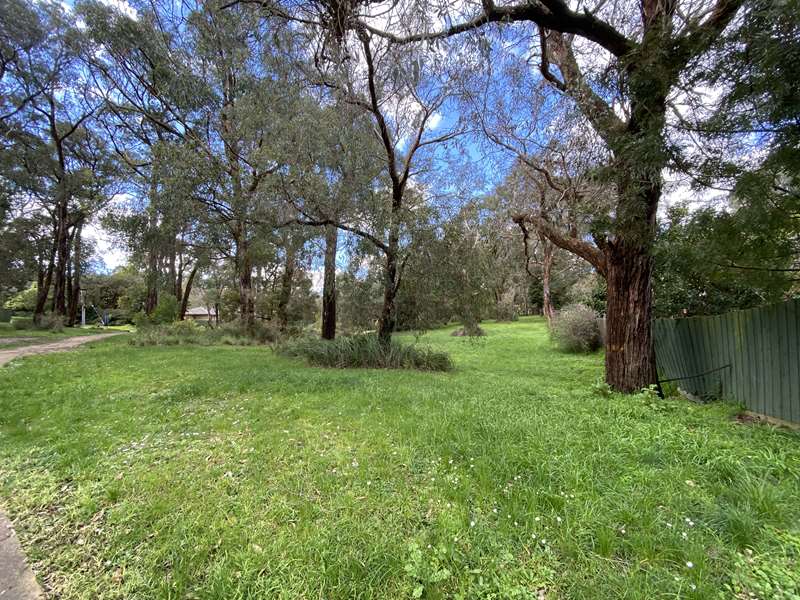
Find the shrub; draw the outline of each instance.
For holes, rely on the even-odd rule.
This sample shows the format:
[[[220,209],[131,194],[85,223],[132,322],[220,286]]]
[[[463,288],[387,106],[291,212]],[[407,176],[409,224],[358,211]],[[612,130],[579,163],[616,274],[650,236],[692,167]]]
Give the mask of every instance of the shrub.
[[[165,294],[160,297],[156,306],[151,316],[151,320],[156,324],[162,324],[175,322],[177,320],[179,310],[178,301],[176,297],[172,295]]]
[[[330,341],[317,338],[303,338],[287,342],[278,347],[278,352],[285,356],[305,358],[312,365],[341,368],[394,368],[415,369],[433,371],[449,371],[453,369],[453,364],[448,354],[412,345],[402,344],[393,339],[388,345],[382,344],[375,334],[363,334],[340,337]]]
[[[275,331],[267,326],[256,323],[250,327],[245,327],[239,322],[233,322],[214,328],[189,320],[159,325],[151,324],[140,327],[135,335],[130,338],[130,344],[141,346],[166,345],[250,345],[263,344],[276,340]]]
[[[226,336],[236,338],[247,338],[259,343],[265,344],[274,342],[278,339],[279,334],[276,328],[272,326],[259,321],[255,322],[249,326],[240,320],[236,320],[231,322],[222,324],[215,328],[210,330],[211,335]]]
[[[458,329],[454,330],[451,334],[451,336],[456,337],[481,337],[486,335],[485,331],[478,325],[474,324],[475,325],[466,325]]]
[[[48,330],[54,332],[62,332],[64,328],[64,324],[63,317],[51,313],[42,316],[40,322],[36,326],[37,329],[44,330]]]
[[[551,331],[551,336],[560,349],[567,352],[578,353],[594,352],[602,346],[602,341],[598,315],[589,307],[579,304],[568,306],[561,310],[554,320]]]
[[[517,321],[519,317],[517,310],[513,304],[506,302],[499,302],[495,309],[495,319],[498,321],[503,321],[510,322]]]
[[[30,330],[34,328],[34,323],[32,318],[24,317],[13,317],[11,323],[15,330]]]

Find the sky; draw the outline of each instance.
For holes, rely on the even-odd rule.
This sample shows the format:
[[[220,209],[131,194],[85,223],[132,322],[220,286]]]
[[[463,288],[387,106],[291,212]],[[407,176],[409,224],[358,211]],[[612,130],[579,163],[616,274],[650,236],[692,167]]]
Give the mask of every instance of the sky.
[[[693,208],[699,208],[720,197],[719,192],[711,191],[700,193],[692,189],[687,177],[665,172],[665,193],[658,212],[662,217],[669,207],[678,203],[688,204]],[[102,260],[104,270],[109,272],[125,264],[128,258],[127,252],[101,226],[99,218],[95,218],[85,231],[86,237],[95,241],[97,259]],[[448,105],[433,115],[430,121],[432,131],[441,126],[445,128],[457,118],[456,108]],[[485,162],[481,160],[490,149],[476,140],[467,140],[465,144],[466,160],[479,164]],[[505,171],[501,161],[490,161],[492,165],[481,178],[484,182],[481,191],[486,191],[492,184],[501,179]],[[132,18],[137,18],[137,11],[125,0],[99,0],[105,4],[115,7]],[[321,284],[321,270],[315,266],[312,275],[316,287]],[[75,0],[64,0],[62,4],[66,10],[70,10]],[[401,140],[400,150],[407,144],[407,140]],[[508,156],[507,165],[511,164],[513,157]]]

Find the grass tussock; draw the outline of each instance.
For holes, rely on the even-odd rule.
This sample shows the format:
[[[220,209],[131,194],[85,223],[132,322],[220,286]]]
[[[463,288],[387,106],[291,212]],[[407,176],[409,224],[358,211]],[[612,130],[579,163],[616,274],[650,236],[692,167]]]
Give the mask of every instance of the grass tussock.
[[[213,327],[198,324],[192,321],[180,321],[174,323],[141,327],[130,339],[130,344],[137,346],[159,346],[192,345],[204,346],[221,345],[243,346],[268,344],[277,340],[277,332],[272,328],[258,323],[248,326],[238,321]]]
[[[286,356],[303,358],[312,365],[339,368],[373,368],[396,369],[413,369],[429,371],[452,371],[453,362],[447,353],[392,340],[389,344],[382,344],[376,335],[362,334],[353,336],[341,337],[331,341],[315,338],[303,338],[287,342],[278,347],[278,352]]]

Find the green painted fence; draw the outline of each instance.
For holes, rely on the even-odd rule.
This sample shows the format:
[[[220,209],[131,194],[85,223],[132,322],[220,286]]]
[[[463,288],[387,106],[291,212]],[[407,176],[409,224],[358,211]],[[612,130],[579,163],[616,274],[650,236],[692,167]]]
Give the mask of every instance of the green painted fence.
[[[692,394],[738,401],[745,405],[748,410],[778,419],[800,423],[800,298],[780,304],[708,317],[695,317],[680,319],[657,319],[654,324],[654,342],[658,372],[661,380],[677,379],[678,386]]]

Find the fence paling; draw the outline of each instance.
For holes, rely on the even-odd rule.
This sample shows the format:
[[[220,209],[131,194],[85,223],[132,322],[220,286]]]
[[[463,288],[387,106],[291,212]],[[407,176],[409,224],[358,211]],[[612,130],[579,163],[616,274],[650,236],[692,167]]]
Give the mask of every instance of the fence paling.
[[[752,411],[780,419],[800,423],[800,298],[781,304],[709,317],[693,317],[682,319],[657,319],[653,325],[657,367],[662,382],[678,380],[688,392],[702,396],[719,396],[740,402]]]

